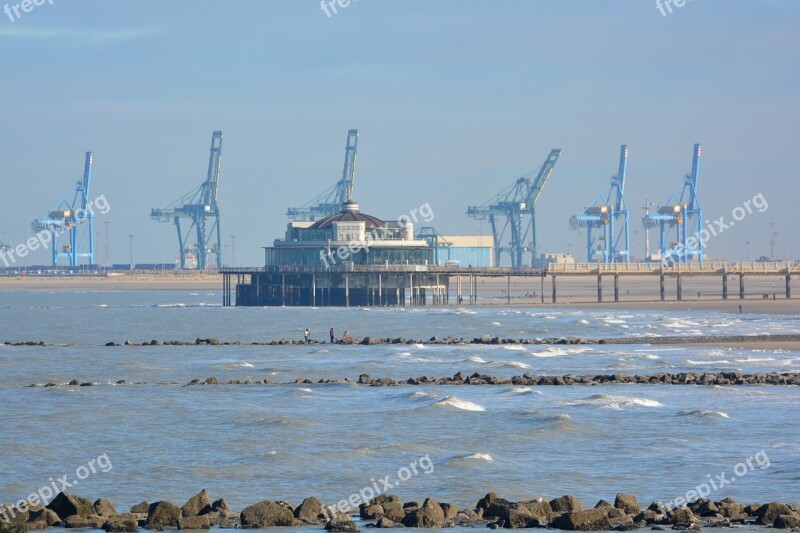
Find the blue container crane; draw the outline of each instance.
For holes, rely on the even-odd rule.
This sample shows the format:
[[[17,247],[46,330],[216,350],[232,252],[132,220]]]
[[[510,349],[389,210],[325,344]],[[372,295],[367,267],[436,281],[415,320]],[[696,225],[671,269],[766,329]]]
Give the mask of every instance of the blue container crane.
[[[69,266],[74,267],[79,266],[80,258],[86,258],[88,265],[94,265],[94,243],[93,214],[88,196],[90,187],[93,162],[93,152],[86,152],[83,179],[76,183],[75,187],[51,210],[47,217],[32,221],[32,229],[36,232],[49,231],[51,238],[52,266],[57,267],[59,259],[63,257],[68,258]]]
[[[552,149],[536,176],[532,181],[533,172],[519,178],[510,186],[482,205],[468,207],[467,215],[478,220],[489,220],[492,230],[494,245],[494,265],[499,266],[503,252],[510,254],[512,268],[533,267],[537,252],[535,208],[543,190],[551,175],[561,153],[561,149]],[[527,252],[531,253],[530,263],[523,265],[523,255]],[[504,241],[507,230],[510,234],[507,245]],[[504,219],[502,226],[500,219]]]
[[[624,196],[624,189],[628,157],[628,145],[622,145],[620,149],[619,166],[618,173],[611,178],[609,186],[597,196],[591,206],[585,208],[582,214],[571,217],[570,222],[571,227],[576,230],[587,228],[587,262],[596,262],[614,263],[621,262],[630,263],[629,232],[629,211]]]
[[[697,194],[698,182],[700,172],[701,144],[695,144],[693,148],[693,160],[691,173],[685,176],[682,184],[667,200],[663,205],[657,207],[654,213],[643,216],[643,224],[645,228],[659,227],[660,237],[660,253],[662,261],[685,262],[695,259],[701,263],[703,262],[704,248],[702,239],[697,238],[702,227],[703,219],[703,214]]]
[[[348,129],[344,166],[341,179],[331,188],[327,190],[300,207],[291,208],[287,209],[287,216],[293,220],[317,220],[341,212],[343,204],[353,199],[357,159],[358,139],[358,129]]]
[[[185,270],[187,254],[194,253],[197,261],[196,267],[202,270],[208,267],[209,254],[214,255],[218,266],[221,266],[221,240],[220,213],[218,205],[218,193],[221,169],[223,135],[221,131],[214,131],[212,136],[207,179],[198,187],[163,209],[152,209],[150,218],[163,222],[173,222],[176,226],[179,242],[180,268]],[[181,221],[184,217],[190,220],[188,228],[182,228]],[[197,241],[190,245],[190,241],[193,231]]]

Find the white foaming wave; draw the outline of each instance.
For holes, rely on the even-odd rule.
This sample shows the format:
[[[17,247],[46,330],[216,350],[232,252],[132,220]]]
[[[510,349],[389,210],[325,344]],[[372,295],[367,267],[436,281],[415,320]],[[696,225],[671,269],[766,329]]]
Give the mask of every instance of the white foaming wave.
[[[606,317],[602,319],[604,320],[603,321],[609,324],[626,324],[627,322],[628,321],[619,318],[611,317]]]
[[[603,408],[617,409],[621,409],[625,407],[663,407],[663,404],[655,400],[644,398],[620,396],[600,394],[596,394],[584,399],[565,402],[566,405],[579,406],[595,406]]]
[[[501,392],[504,393],[519,394],[537,394],[539,395],[544,394],[540,391],[531,389],[530,387],[524,386],[519,386],[515,387],[512,387]]]
[[[453,396],[448,396],[448,397],[433,403],[432,406],[443,407],[450,407],[462,410],[477,412],[484,412],[485,408],[478,404],[457,398]]]
[[[482,452],[478,452],[473,454],[453,458],[456,460],[478,460],[487,462],[491,463],[494,462],[494,458],[488,453]]]
[[[570,415],[566,413],[556,414],[548,414],[540,410],[523,410],[518,412],[527,417],[531,417],[533,421],[545,423],[556,422],[561,422],[571,420]]]
[[[330,353],[329,350],[322,348],[324,349],[319,349],[312,352],[313,353],[322,354],[326,354]]]
[[[777,359],[770,357],[759,358],[757,357],[748,357],[744,359],[736,359],[735,362],[740,363],[767,362],[774,361]]]
[[[411,353],[409,352],[404,351],[402,352],[396,352],[390,355],[394,355],[400,357],[407,357],[411,356]]]
[[[277,450],[271,450],[273,451],[268,451],[263,454],[266,456],[275,456],[278,454]]]
[[[456,314],[477,315],[478,313],[475,311],[463,308],[460,308],[455,311],[455,315]]]
[[[415,349],[419,349],[422,350],[426,349],[426,346],[422,344],[417,343],[412,345]]]
[[[187,307],[187,304],[183,303],[176,303],[172,304],[157,304],[156,307],[164,308],[183,307]]]
[[[504,345],[503,348],[504,350],[517,351],[524,351],[527,349],[523,346],[519,345]]]
[[[577,321],[580,324],[585,325],[589,325],[590,323],[591,322],[585,319],[581,319]]]
[[[485,360],[480,357],[476,355],[472,356],[470,356],[463,360],[463,362],[471,362],[485,364],[486,362]]]
[[[527,364],[522,362],[514,361],[496,361],[498,362],[491,363],[490,366],[497,367],[505,367],[525,369],[529,369],[531,367]]]
[[[231,368],[229,367],[240,368],[242,367],[247,368],[254,368],[254,365],[248,362],[244,361],[238,361],[234,362],[227,363],[215,365],[214,364],[213,368]]]
[[[683,410],[678,412],[676,416],[686,416],[707,417],[730,418],[728,414],[720,411],[715,411],[699,409],[693,410]]]
[[[304,387],[300,387],[294,390],[301,392],[307,393],[311,393],[313,392],[312,389]]]
[[[550,348],[546,350],[541,352],[530,352],[535,357],[546,358],[562,356],[564,355],[568,355],[568,352],[566,350],[558,348]]]
[[[688,359],[683,362],[690,365],[700,365],[723,364],[731,364],[731,362],[727,360],[723,359],[719,360],[694,360]]]
[[[417,400],[424,400],[435,399],[439,397],[434,394],[426,392],[420,391],[416,391],[407,394],[406,397]]]
[[[502,324],[500,322],[494,321],[490,324],[493,326],[502,326]]]

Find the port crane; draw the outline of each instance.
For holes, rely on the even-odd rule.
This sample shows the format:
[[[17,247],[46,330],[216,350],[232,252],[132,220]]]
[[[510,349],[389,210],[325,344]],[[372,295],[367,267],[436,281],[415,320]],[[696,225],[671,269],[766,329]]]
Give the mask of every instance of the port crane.
[[[209,255],[214,255],[218,266],[221,265],[221,241],[220,214],[218,204],[218,194],[221,168],[223,135],[221,131],[214,131],[212,136],[208,169],[205,181],[198,187],[163,209],[152,209],[150,218],[162,222],[173,222],[176,226],[179,242],[180,268],[185,270],[187,254],[195,253],[197,269],[206,269],[209,265],[208,261]],[[181,225],[181,219],[189,219],[188,227]],[[190,243],[193,232],[195,236],[195,243]]]
[[[46,217],[34,220],[32,224],[33,231],[38,233],[43,231],[50,232],[51,244],[52,266],[56,267],[60,258],[67,258],[70,267],[79,266],[80,258],[85,258],[90,266],[94,264],[94,246],[93,213],[89,205],[89,191],[91,180],[93,161],[93,152],[86,152],[83,178],[74,187],[49,213]]]
[[[340,212],[344,203],[353,199],[357,159],[358,129],[349,129],[347,137],[344,166],[341,179],[332,187],[309,201],[301,207],[289,208],[286,215],[293,220],[317,220]]]
[[[489,220],[492,230],[494,245],[494,265],[499,266],[503,252],[510,254],[512,268],[533,267],[537,252],[535,207],[545,187],[561,154],[561,149],[552,149],[533,180],[533,172],[519,178],[510,186],[482,205],[468,207],[467,215],[476,220]],[[523,265],[523,255],[530,251],[531,259],[529,265]]]
[[[703,212],[699,202],[697,191],[700,171],[700,161],[702,152],[700,143],[693,146],[693,159],[691,173],[685,176],[682,184],[667,200],[663,205],[656,207],[655,212],[644,216],[643,223],[645,228],[659,227],[660,243],[660,256],[662,261],[685,262],[695,259],[702,264],[704,251],[703,241],[697,237],[702,227],[703,219]],[[669,235],[674,231],[673,237]]]
[[[571,217],[570,224],[573,230],[587,229],[587,261],[594,262],[614,263],[621,262],[629,263],[630,259],[629,234],[629,212],[624,195],[624,189],[628,157],[628,145],[622,145],[620,151],[618,172],[611,179],[607,188],[596,197],[592,204],[584,209],[583,213]]]

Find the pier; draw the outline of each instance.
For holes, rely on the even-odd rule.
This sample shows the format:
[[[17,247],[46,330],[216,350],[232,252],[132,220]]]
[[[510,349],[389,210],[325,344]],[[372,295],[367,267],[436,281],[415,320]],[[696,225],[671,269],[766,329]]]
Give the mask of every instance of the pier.
[[[544,303],[546,286],[549,291],[548,303],[559,303],[558,279],[580,280],[595,286],[597,303],[621,301],[621,287],[627,279],[649,277],[658,278],[658,284],[653,284],[653,301],[673,300],[670,287],[674,286],[674,301],[684,300],[684,281],[690,278],[717,278],[722,300],[737,296],[728,289],[738,286],[738,299],[745,300],[747,278],[770,277],[781,280],[781,298],[792,299],[792,277],[800,274],[800,262],[724,262],[678,263],[668,266],[657,263],[608,264],[595,263],[553,264],[543,269],[452,267],[420,265],[348,265],[325,268],[291,267],[223,268],[223,306],[298,306],[312,307],[335,306],[341,307],[474,305],[478,303],[479,280],[491,279],[506,283],[505,298],[512,305],[512,279],[517,287],[520,281]],[[604,290],[611,279],[611,294],[606,298]],[[771,291],[772,299],[777,297],[776,291]]]

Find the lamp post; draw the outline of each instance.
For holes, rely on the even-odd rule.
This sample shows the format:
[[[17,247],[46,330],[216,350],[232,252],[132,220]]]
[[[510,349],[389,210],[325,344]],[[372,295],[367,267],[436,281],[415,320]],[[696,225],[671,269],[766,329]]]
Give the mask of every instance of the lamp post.
[[[236,235],[232,235],[230,236],[231,242],[231,266],[235,267],[236,265],[235,248],[235,243]]]
[[[134,270],[133,248],[133,241],[134,237],[133,233],[128,235],[130,242],[130,271]]]

